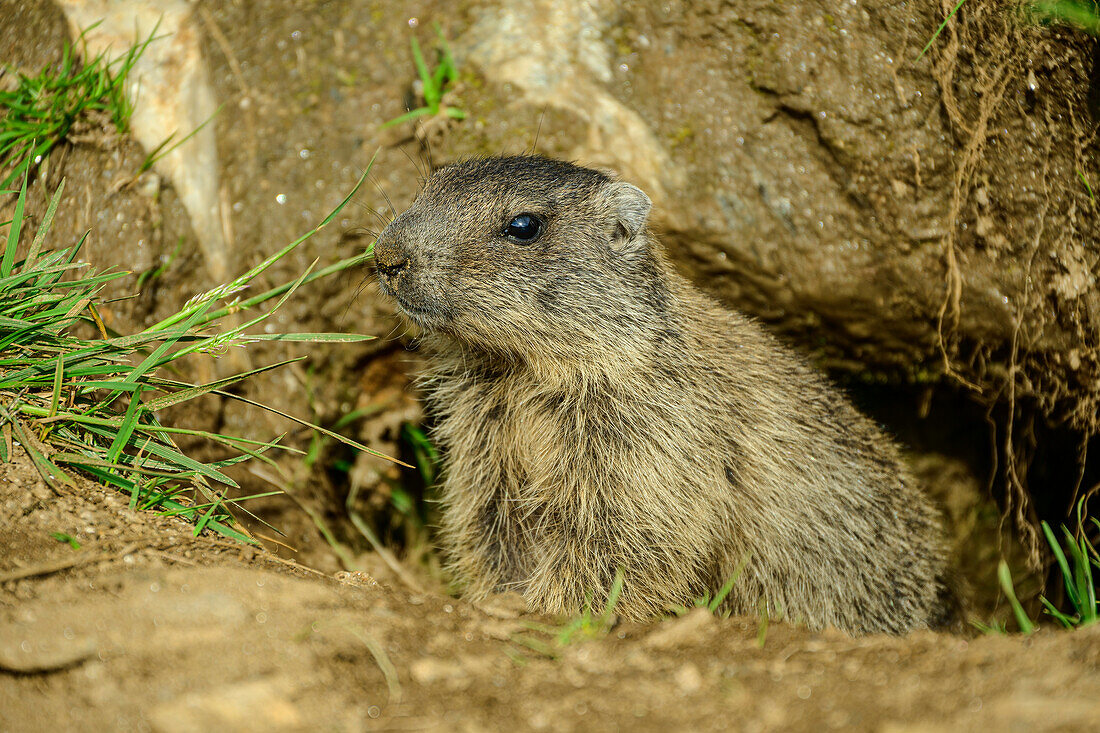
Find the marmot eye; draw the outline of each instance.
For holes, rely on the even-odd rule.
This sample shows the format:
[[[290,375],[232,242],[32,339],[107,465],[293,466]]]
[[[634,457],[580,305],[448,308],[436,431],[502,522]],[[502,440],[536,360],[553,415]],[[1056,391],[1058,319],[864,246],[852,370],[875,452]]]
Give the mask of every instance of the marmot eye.
[[[506,226],[503,233],[512,240],[522,243],[529,243],[538,238],[542,231],[543,225],[542,221],[535,215],[525,213],[514,217]]]

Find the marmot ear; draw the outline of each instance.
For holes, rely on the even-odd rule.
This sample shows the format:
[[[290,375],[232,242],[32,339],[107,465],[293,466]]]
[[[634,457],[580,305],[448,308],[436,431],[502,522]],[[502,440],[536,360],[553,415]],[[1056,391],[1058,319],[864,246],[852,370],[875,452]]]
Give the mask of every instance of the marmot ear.
[[[626,182],[617,181],[610,184],[610,197],[614,217],[611,244],[613,249],[622,250],[638,235],[644,231],[651,206],[651,200],[644,192],[635,186]]]

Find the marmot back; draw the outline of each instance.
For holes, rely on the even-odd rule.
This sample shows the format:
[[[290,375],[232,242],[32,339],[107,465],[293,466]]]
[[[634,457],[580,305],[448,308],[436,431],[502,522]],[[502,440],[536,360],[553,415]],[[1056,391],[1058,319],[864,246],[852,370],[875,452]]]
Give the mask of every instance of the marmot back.
[[[741,568],[725,604],[735,613],[769,612],[817,628],[832,625],[853,633],[880,631],[898,633],[945,624],[953,608],[944,576],[947,558],[938,516],[906,470],[893,443],[818,374],[749,319],[708,298],[673,271],[659,242],[645,229],[651,202],[641,190],[599,172],[538,157],[504,157],[458,163],[435,172],[412,207],[384,229],[374,250],[382,287],[424,331],[431,367],[423,382],[438,420],[435,436],[444,457],[442,537],[454,575],[474,599],[499,590],[517,590],[540,611],[571,614],[604,601],[618,569],[625,575],[617,612],[641,620],[714,593]]]

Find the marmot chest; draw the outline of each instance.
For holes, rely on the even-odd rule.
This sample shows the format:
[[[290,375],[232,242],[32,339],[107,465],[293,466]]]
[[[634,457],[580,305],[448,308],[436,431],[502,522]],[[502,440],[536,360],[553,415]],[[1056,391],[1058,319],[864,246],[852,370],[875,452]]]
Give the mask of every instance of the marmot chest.
[[[642,463],[660,462],[654,451],[668,448],[661,436],[669,433],[668,417],[641,400],[609,390],[587,389],[574,391],[549,389],[531,379],[518,375],[464,390],[451,413],[447,429],[452,475],[484,474],[489,465],[507,501],[557,503],[568,497],[608,488],[629,474],[637,478]]]

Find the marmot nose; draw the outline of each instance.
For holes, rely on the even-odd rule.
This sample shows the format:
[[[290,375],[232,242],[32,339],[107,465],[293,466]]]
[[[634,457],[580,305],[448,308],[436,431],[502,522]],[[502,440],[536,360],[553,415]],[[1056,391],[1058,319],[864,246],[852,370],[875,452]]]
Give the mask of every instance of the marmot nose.
[[[375,246],[375,261],[378,272],[384,279],[394,279],[409,265],[409,259],[403,248],[399,246],[397,241],[388,227],[378,239]]]
[[[388,278],[394,278],[398,276],[400,272],[404,270],[408,263],[407,258],[401,257],[388,262],[383,262],[381,259],[377,260],[377,269],[382,275]]]

